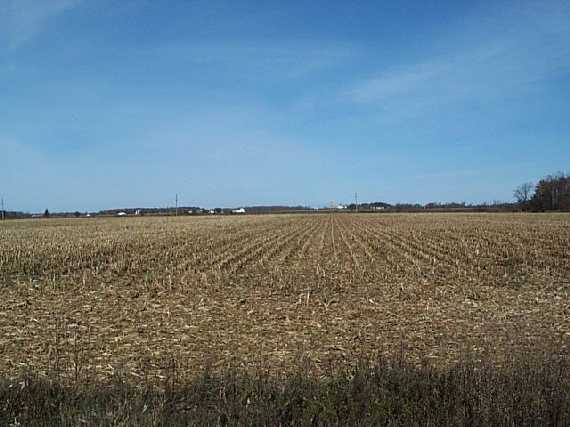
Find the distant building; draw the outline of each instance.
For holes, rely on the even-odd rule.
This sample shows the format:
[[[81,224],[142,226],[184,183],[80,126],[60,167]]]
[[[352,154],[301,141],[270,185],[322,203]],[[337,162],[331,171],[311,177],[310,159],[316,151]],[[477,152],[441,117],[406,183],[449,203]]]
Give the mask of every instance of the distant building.
[[[118,211],[117,216],[122,217],[128,216],[127,215],[127,213],[122,211],[120,212],[119,213]]]
[[[236,209],[232,210],[232,213],[237,214],[245,214],[246,212],[247,211],[243,208],[238,208],[240,209]]]

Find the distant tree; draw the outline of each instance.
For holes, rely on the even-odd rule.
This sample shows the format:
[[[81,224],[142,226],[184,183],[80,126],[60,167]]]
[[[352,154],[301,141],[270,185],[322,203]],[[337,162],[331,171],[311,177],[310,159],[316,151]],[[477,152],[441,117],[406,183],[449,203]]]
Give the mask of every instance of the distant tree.
[[[542,211],[559,210],[570,210],[570,176],[563,173],[559,173],[554,175],[550,175],[540,180],[536,186],[535,192],[533,197],[531,203],[533,209]]]
[[[527,207],[529,202],[531,199],[534,186],[532,183],[528,182],[520,185],[515,189],[513,195],[519,205],[523,209]]]
[[[81,213],[79,211],[75,211],[74,214],[74,215],[76,218],[81,216]]]
[[[50,213],[48,209],[47,208],[44,212],[43,216],[46,218],[50,217]]]

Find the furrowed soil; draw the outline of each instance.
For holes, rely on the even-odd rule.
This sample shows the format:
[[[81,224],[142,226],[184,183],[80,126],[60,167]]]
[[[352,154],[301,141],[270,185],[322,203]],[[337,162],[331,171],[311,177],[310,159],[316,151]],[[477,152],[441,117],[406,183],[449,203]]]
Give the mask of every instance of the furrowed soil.
[[[298,365],[299,357],[309,361],[320,372],[350,365],[363,358],[403,358],[417,364],[428,362],[440,367],[449,366],[466,354],[475,359],[491,360],[498,366],[514,354],[548,353],[568,354],[570,339],[570,214],[343,214],[325,214],[210,217],[128,218],[9,221],[0,224],[0,374],[15,378],[29,370],[42,376],[55,372],[64,378],[107,380],[118,373],[134,382],[163,378],[174,368],[177,376],[190,377],[206,369],[221,370],[229,367],[284,373]]]

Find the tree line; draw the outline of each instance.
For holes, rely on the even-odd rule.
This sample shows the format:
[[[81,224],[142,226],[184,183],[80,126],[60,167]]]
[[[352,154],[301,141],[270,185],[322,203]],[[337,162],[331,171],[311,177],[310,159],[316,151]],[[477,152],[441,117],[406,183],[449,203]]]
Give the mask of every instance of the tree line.
[[[549,175],[543,178],[537,184],[529,183],[524,183],[518,186],[514,192],[514,196],[521,209],[532,211],[570,211],[570,175],[560,172],[553,175]]]
[[[380,210],[393,211],[445,210],[462,211],[508,211],[521,210],[538,212],[555,211],[570,211],[570,174],[559,172],[558,173],[544,177],[535,184],[530,182],[524,183],[518,186],[513,193],[516,203],[496,201],[491,203],[468,204],[464,202],[450,202],[446,203],[434,202],[425,204],[411,203],[398,203],[393,205],[385,202],[372,202],[346,205],[348,211],[376,211]],[[135,209],[115,209],[100,211],[93,215],[115,215],[121,211],[133,214],[138,211],[139,215],[172,215],[176,213],[176,208],[139,208]],[[37,217],[42,216],[46,218],[53,216],[60,217],[83,216],[80,212],[69,212],[51,213],[47,208],[42,215],[35,215],[25,212],[0,210],[0,219],[11,219]],[[308,208],[301,206],[252,206],[245,209],[251,213],[263,213],[287,211],[302,211]],[[197,207],[179,207],[178,211],[182,213],[190,212],[195,213],[207,213],[211,211]],[[230,209],[215,208],[213,213],[230,213]]]

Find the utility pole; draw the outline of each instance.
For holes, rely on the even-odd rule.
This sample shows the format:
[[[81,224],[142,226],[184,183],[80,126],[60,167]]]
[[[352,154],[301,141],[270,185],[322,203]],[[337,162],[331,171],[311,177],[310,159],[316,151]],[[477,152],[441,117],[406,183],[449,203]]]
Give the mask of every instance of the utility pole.
[[[1,220],[5,220],[5,216],[4,203],[4,199],[2,196],[1,201]]]
[[[358,196],[356,191],[355,193],[355,202],[356,212],[358,212]]]
[[[176,192],[175,207],[176,211],[175,216],[178,216],[178,195]]]

